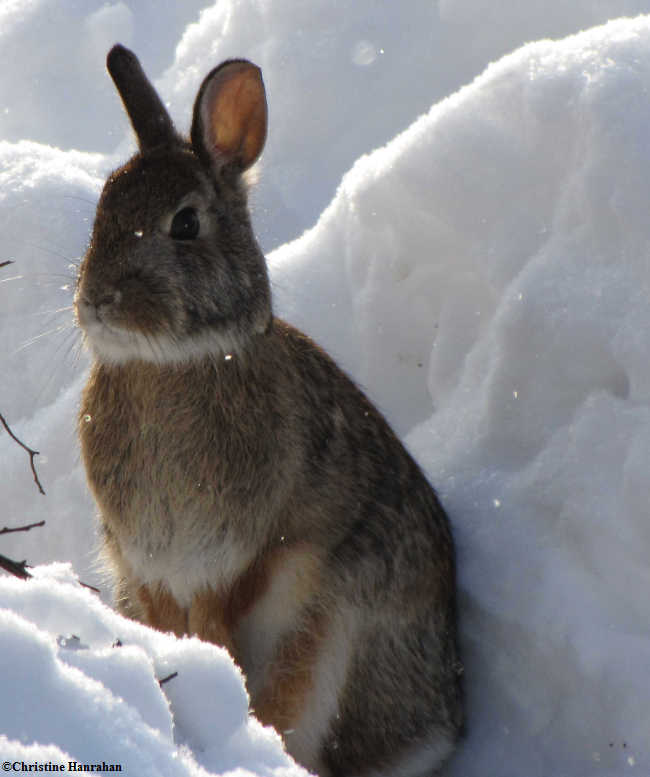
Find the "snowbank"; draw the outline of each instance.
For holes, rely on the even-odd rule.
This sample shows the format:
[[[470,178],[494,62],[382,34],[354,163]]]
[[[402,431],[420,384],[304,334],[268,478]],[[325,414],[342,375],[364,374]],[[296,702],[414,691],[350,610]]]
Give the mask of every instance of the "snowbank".
[[[80,587],[68,564],[56,564],[31,570],[36,578],[27,582],[0,578],[0,650],[3,656],[3,702],[0,708],[0,753],[3,761],[65,765],[69,763],[121,765],[123,773],[139,777],[199,777],[213,774],[262,775],[266,777],[301,777],[307,774],[290,761],[277,734],[251,718],[241,676],[226,651],[193,638],[180,640],[151,630],[124,619],[99,601],[96,595]]]
[[[412,429],[406,440],[438,488],[454,524],[458,545],[470,732],[449,773],[480,774],[486,764],[499,764],[499,775],[616,774],[632,766],[650,769],[646,672],[650,651],[647,623],[648,460],[650,433],[649,204],[650,64],[650,19],[616,22],[558,43],[534,43],[492,66],[470,86],[435,107],[388,146],[358,161],[315,228],[271,256],[280,306],[339,355],[402,430]]]
[[[407,4],[384,0],[356,0],[352,3],[328,0],[226,0],[190,0],[162,5],[154,0],[32,0],[26,3],[4,1],[0,6],[0,51],[12,67],[0,79],[0,138],[13,142],[26,139],[67,149],[111,153],[128,132],[115,91],[104,71],[104,54],[116,40],[136,49],[148,73],[157,82],[181,128],[189,127],[189,110],[208,63],[245,55],[262,66],[269,91],[271,131],[263,163],[264,174],[254,198],[256,222],[263,247],[268,251],[310,227],[332,197],[341,177],[358,156],[389,141],[434,103],[472,80],[488,64],[528,41],[549,37],[561,37],[612,19],[650,11],[650,0],[527,0],[520,2],[481,0],[408,0]],[[133,148],[130,139],[121,149]]]

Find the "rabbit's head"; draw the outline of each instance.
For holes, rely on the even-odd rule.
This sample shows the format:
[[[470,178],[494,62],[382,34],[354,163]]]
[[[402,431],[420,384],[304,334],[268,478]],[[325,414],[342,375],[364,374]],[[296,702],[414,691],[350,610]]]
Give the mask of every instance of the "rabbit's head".
[[[244,60],[227,60],[206,76],[195,101],[190,142],[183,139],[176,132],[167,111],[142,70],[135,55],[118,44],[108,54],[107,67],[119,91],[137,137],[140,152],[109,176],[99,201],[91,241],[80,268],[75,301],[77,318],[95,358],[104,363],[118,364],[137,359],[163,364],[177,363],[212,354],[219,355],[245,346],[248,339],[266,330],[271,319],[270,290],[265,262],[251,229],[242,174],[255,162],[262,150],[266,136],[267,116],[265,93],[259,68]]]

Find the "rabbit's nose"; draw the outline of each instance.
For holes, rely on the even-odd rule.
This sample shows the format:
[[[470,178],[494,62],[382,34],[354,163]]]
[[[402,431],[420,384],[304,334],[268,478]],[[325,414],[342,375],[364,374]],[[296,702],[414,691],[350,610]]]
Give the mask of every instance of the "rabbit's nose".
[[[121,292],[116,289],[114,290],[100,290],[88,295],[86,298],[87,302],[98,310],[119,304],[121,300]]]
[[[120,303],[121,293],[117,290],[114,291],[88,292],[80,294],[78,300],[78,307],[89,311],[93,310],[98,313],[102,310]]]
[[[119,292],[110,292],[104,294],[95,301],[95,305],[98,309],[103,306],[109,306],[119,301]]]

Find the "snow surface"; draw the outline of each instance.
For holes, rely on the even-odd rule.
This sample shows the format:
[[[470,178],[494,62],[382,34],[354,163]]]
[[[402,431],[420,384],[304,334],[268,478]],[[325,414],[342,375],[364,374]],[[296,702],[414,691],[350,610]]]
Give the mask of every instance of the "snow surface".
[[[26,584],[16,579],[0,579],[0,652],[3,657],[3,702],[0,706],[0,757],[5,762],[47,763],[120,764],[124,773],[141,777],[200,777],[211,774],[263,775],[267,777],[302,777],[307,773],[290,761],[277,734],[248,715],[248,701],[240,673],[226,651],[193,638],[180,640],[154,631],[120,617],[78,583],[68,564],[54,564],[34,569],[35,579]],[[159,681],[176,674],[161,686]]]
[[[272,127],[253,200],[262,244],[269,248],[314,228],[270,254],[276,310],[323,343],[376,401],[429,474],[450,515],[457,541],[462,645],[466,666],[468,734],[444,773],[449,777],[600,777],[650,773],[650,631],[649,616],[650,305],[650,17],[622,19],[562,40],[534,42],[482,69],[527,40],[565,35],[625,14],[650,11],[650,2],[444,0],[403,4],[373,1],[224,0],[199,12],[202,4],[111,3],[43,0],[29,2],[0,2],[0,47],[13,66],[0,75],[0,259],[16,262],[0,271],[1,411],[24,440],[42,451],[36,462],[48,496],[37,494],[24,452],[1,436],[3,526],[47,519],[45,528],[0,538],[0,553],[39,565],[31,582],[0,578],[0,635],[4,692],[0,699],[0,760],[122,762],[130,775],[254,773],[298,775],[275,735],[248,716],[241,677],[224,652],[193,640],[178,640],[124,620],[105,606],[111,595],[94,560],[95,527],[75,439],[75,412],[87,364],[69,313],[75,263],[83,252],[103,177],[134,147],[102,62],[115,39],[134,47],[184,129],[195,91],[204,73],[226,56],[248,56],[262,65],[269,93]],[[102,588],[102,599],[77,584],[75,575]],[[161,690],[155,679],[179,671]]]

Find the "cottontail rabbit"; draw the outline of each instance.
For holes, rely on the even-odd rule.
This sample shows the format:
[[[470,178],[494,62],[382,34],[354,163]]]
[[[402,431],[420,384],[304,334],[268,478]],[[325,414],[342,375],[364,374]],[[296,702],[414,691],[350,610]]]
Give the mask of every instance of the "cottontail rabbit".
[[[118,44],[108,54],[108,64],[137,136],[140,152],[109,177],[99,201],[90,245],[81,265],[75,299],[77,317],[94,360],[80,409],[80,441],[89,483],[100,508],[105,556],[115,580],[117,604],[123,613],[161,630],[194,635],[226,647],[244,671],[254,713],[282,733],[289,753],[320,775],[430,775],[451,751],[461,725],[460,674],[456,645],[454,553],[447,517],[424,476],[372,403],[312,340],[273,315],[267,268],[250,226],[243,172],[256,161],[265,142],[267,118],[265,92],[259,68],[244,60],[225,61],[205,78],[196,98],[190,141],[180,137],[134,55]]]

